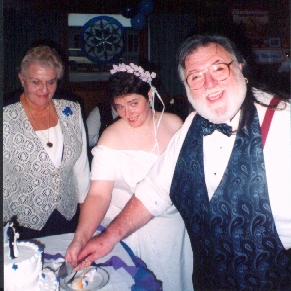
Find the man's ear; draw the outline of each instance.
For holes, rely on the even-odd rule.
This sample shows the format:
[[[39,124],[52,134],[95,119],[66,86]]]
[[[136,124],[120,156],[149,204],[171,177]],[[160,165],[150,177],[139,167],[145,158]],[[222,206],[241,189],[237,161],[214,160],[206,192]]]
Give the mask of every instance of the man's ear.
[[[238,65],[241,71],[242,71],[242,66],[243,68],[242,63],[238,63]]]

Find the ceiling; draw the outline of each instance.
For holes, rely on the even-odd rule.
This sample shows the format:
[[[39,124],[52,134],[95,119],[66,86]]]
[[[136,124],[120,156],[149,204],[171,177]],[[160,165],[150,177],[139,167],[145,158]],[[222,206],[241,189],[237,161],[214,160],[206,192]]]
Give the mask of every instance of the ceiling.
[[[122,14],[123,8],[130,6],[137,6],[142,1],[134,0],[89,0],[85,1],[79,0],[61,0],[63,1],[55,0],[3,0],[4,8],[21,9],[37,9],[64,10],[70,13],[87,13],[102,14],[106,13],[111,14]],[[218,13],[222,9],[234,7],[249,6],[261,8],[267,8],[273,5],[284,8],[284,11],[288,10],[289,0],[243,0],[245,1],[237,0],[153,0],[154,4],[154,13],[172,13],[183,14],[196,13],[200,11],[204,13]]]

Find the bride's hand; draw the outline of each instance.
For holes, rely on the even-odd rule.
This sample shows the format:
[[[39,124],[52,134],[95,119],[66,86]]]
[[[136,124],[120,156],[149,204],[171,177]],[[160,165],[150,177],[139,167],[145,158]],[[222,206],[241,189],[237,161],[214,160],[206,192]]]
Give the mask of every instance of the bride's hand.
[[[77,239],[75,237],[69,246],[66,252],[65,259],[67,261],[73,266],[76,266],[77,264],[77,258],[83,247],[85,243]]]
[[[81,262],[73,269],[76,271],[82,269],[91,265],[93,261],[95,261],[105,256],[111,252],[114,247],[115,243],[106,236],[106,233],[102,233],[90,239],[86,244],[78,256],[78,262]]]

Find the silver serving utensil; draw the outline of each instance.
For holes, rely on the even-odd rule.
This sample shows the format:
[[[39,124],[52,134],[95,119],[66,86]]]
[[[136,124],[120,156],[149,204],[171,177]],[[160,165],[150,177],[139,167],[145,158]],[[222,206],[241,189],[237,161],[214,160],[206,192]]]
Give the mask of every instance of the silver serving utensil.
[[[70,281],[69,279],[66,284],[68,285],[72,283],[78,271],[75,271],[74,275],[73,275],[71,279],[70,277]]]
[[[69,275],[72,274],[73,270],[73,266],[69,263],[70,262],[64,261],[61,265],[58,272],[58,277],[60,277],[60,279],[63,279]]]
[[[75,277],[78,272],[79,271],[75,271],[74,275],[68,280],[66,284],[68,285],[68,284],[72,283]],[[83,259],[77,262],[77,266],[78,265],[83,261],[86,259],[84,257]],[[72,269],[71,274],[73,272],[73,268],[71,265]]]

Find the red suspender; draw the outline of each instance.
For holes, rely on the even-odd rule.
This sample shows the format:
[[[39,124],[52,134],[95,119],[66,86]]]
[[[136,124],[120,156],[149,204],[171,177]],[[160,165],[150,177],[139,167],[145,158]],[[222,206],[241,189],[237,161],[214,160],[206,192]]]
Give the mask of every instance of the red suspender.
[[[262,143],[263,149],[265,144],[267,137],[268,133],[272,119],[275,112],[276,111],[272,108],[267,108],[261,128],[262,139]],[[272,106],[277,107],[278,103],[279,105],[280,99],[276,96],[274,96],[269,105]]]

